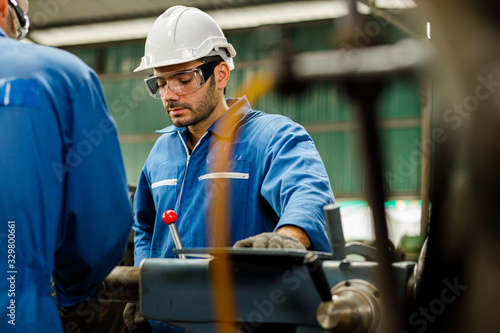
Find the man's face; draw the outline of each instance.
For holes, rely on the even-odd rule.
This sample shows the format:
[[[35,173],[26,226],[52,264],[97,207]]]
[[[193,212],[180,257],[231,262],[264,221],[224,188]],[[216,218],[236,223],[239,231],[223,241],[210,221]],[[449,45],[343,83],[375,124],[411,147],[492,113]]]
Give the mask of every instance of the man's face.
[[[218,105],[218,98],[213,74],[210,77],[201,88],[190,94],[180,96],[175,94],[171,90],[167,88],[162,100],[166,112],[175,127],[193,126],[208,119]],[[201,61],[194,61],[189,63],[162,67],[154,69],[154,75],[160,75],[171,72],[194,68],[203,64]]]

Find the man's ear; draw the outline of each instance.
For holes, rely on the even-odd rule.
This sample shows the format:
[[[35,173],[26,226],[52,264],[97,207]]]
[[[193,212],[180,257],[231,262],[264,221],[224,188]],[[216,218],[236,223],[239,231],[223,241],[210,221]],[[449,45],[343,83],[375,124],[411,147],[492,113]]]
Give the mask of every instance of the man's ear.
[[[216,80],[216,84],[217,88],[222,89],[223,89],[227,86],[230,75],[230,71],[229,67],[226,62],[222,61],[215,69],[214,72],[214,76]]]
[[[8,14],[8,0],[0,0],[0,12],[1,18],[5,18]]]

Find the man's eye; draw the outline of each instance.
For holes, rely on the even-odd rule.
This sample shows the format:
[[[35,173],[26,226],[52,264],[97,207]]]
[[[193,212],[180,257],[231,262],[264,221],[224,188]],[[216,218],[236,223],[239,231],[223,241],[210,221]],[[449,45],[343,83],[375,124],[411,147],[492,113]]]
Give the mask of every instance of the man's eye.
[[[192,81],[193,77],[193,76],[189,74],[184,73],[175,76],[175,79],[179,84],[184,85],[188,84]]]
[[[157,80],[156,82],[158,87],[164,87],[166,85],[166,81],[164,80]]]

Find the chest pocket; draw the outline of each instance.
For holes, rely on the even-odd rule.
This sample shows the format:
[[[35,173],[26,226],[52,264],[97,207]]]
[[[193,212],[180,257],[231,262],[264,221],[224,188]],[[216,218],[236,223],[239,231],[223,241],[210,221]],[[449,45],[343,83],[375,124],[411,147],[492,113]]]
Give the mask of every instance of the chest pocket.
[[[0,79],[0,105],[5,106],[20,106],[37,107],[39,104],[39,100],[41,87],[39,82],[31,79],[3,78],[5,79]]]
[[[209,213],[211,208],[220,209],[227,209],[228,214],[228,221],[231,225],[232,234],[231,239],[231,245],[237,239],[241,239],[244,234],[245,227],[247,223],[247,208],[249,192],[249,181],[251,181],[251,176],[249,170],[249,162],[245,160],[233,160],[220,166],[219,163],[207,165],[206,172],[198,178],[198,182],[204,189],[205,198],[204,203],[205,212]],[[220,196],[223,192],[226,198],[225,202],[222,202]],[[228,170],[226,171],[218,171],[220,170]]]
[[[248,182],[250,177],[249,170],[249,163],[247,159],[250,155],[247,141],[230,145],[224,143],[220,143],[214,146],[207,157],[206,166],[202,174],[198,179],[201,185],[205,187],[205,197],[212,200],[214,194],[222,190],[231,189],[231,193],[226,194],[231,196],[233,203],[238,194],[246,198],[248,187]],[[230,160],[222,163],[217,157],[226,155],[220,151],[228,149],[232,151],[232,156]]]
[[[200,176],[198,180],[200,181],[208,179],[249,179],[249,173],[241,172],[213,172],[215,173],[211,173]]]
[[[155,172],[151,176],[151,189],[153,196],[155,202],[157,207],[169,207],[169,209],[174,209],[178,194],[178,189],[180,185],[178,178],[179,171],[179,167],[170,167],[162,166],[158,168],[155,168]]]

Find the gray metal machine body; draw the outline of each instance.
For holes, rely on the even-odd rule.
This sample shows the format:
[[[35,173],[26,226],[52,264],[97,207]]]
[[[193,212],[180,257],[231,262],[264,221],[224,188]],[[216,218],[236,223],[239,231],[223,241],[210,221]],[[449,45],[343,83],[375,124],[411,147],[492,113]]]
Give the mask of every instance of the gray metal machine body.
[[[246,249],[229,249],[234,285],[228,287],[233,289],[237,316],[234,321],[247,332],[258,332],[259,328],[268,324],[283,325],[295,332],[322,332],[316,316],[317,310],[322,301],[311,278],[308,268],[303,265],[304,252]],[[144,260],[141,267],[140,286],[140,301],[144,317],[184,328],[187,332],[215,332],[216,317],[213,310],[214,292],[212,286],[211,269],[213,261],[218,259],[216,255],[211,259],[150,259]],[[349,280],[363,280],[377,286],[375,274],[377,262],[349,262],[322,258],[319,262],[330,287]],[[400,262],[392,264],[397,284],[397,298],[405,302],[408,281],[414,268],[414,262]]]

